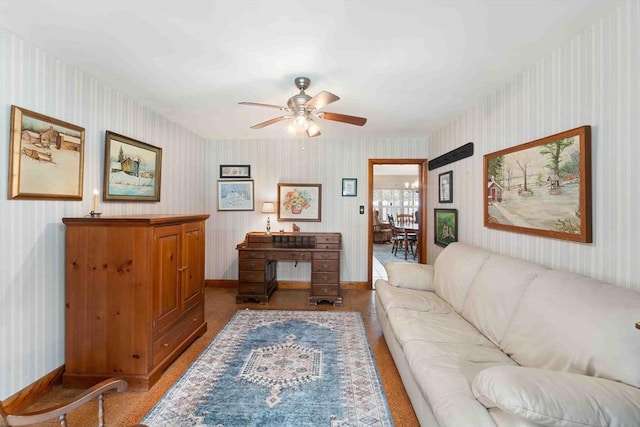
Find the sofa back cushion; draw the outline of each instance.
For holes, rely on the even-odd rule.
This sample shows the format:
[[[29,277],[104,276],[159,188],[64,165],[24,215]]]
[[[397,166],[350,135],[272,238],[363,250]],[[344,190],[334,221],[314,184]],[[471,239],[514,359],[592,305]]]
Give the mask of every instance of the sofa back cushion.
[[[613,285],[573,273],[559,270],[550,270],[540,273],[527,287],[500,344],[501,348],[520,365],[589,375],[623,382],[640,388],[640,331],[634,328],[640,314],[640,293],[630,289]]]
[[[448,245],[438,256],[434,264],[434,286],[436,294],[446,301],[459,313],[461,313],[463,305],[472,282],[483,263],[491,254],[489,251],[460,243],[456,242]]]
[[[502,255],[492,254],[483,263],[470,288],[461,313],[464,317],[497,346],[501,340],[513,313],[529,283],[543,271],[547,271],[548,267]]]

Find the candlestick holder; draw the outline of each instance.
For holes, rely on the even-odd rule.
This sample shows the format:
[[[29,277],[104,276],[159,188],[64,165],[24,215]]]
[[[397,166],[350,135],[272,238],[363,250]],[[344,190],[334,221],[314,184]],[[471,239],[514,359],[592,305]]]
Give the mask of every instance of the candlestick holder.
[[[101,212],[98,212],[92,211],[91,210],[90,215],[92,218],[96,218],[101,216]]]

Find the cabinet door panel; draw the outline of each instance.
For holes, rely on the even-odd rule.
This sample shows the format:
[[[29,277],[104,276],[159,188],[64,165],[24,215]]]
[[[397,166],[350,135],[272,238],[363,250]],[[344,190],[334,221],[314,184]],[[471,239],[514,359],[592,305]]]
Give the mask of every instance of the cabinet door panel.
[[[155,235],[156,263],[155,271],[157,275],[156,280],[156,286],[154,290],[154,320],[155,332],[160,331],[172,323],[180,315],[180,276],[181,272],[178,271],[180,267],[180,242],[181,226],[167,226],[165,227],[157,227]]]
[[[204,276],[204,237],[201,223],[195,223],[191,224],[185,224],[185,229],[183,243],[183,257],[181,261],[181,273],[183,282],[182,287],[182,310],[185,311],[199,302],[203,300]]]

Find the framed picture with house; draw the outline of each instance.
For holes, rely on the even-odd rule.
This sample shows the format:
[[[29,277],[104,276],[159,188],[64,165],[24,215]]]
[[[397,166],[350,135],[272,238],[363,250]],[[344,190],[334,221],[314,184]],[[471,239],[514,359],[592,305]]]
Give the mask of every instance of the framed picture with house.
[[[146,143],[106,130],[105,141],[104,172],[103,187],[103,200],[108,201],[112,200],[141,201],[160,201],[162,149]]]
[[[83,172],[85,132],[84,128],[16,106],[11,106],[11,119],[9,177],[9,199],[39,199],[82,200],[83,188]]]
[[[592,243],[591,184],[591,130],[589,125],[580,127],[484,155],[484,227],[585,243]]]

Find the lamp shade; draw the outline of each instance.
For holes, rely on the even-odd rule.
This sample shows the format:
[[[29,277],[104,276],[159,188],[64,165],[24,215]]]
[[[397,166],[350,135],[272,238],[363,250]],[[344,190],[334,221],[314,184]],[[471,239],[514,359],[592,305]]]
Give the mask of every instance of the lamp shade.
[[[275,213],[275,206],[274,202],[263,202],[262,208],[261,212],[264,213],[270,214]]]

